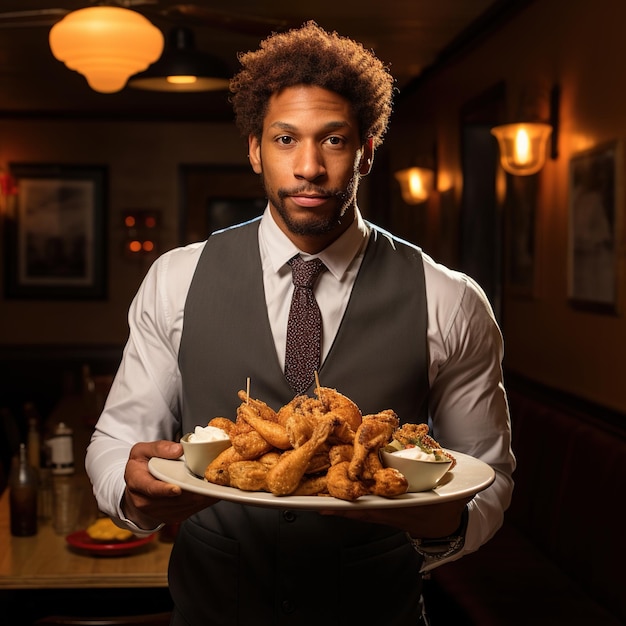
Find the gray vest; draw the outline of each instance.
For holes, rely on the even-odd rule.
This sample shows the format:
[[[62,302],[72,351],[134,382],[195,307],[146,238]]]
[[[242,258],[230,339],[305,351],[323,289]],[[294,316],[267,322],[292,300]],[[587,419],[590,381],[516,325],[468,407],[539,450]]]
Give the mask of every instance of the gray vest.
[[[421,614],[420,560],[403,533],[394,528],[325,515],[313,511],[270,509],[221,501],[188,519],[181,527],[170,559],[170,591],[183,624],[293,624],[299,626],[354,623],[415,624]],[[258,220],[210,236],[201,256],[188,293],[179,357],[183,388],[183,433],[220,415],[234,419],[240,402],[236,391],[245,388],[247,376],[251,381],[251,394],[277,409],[294,397],[277,359],[266,308],[258,241]],[[320,384],[337,389],[355,401],[365,415],[392,407],[404,421],[424,421],[427,401],[427,316],[423,264],[420,250],[374,228],[343,319],[333,345],[319,371]],[[394,580],[389,603],[363,602],[365,598],[379,596],[381,580],[388,573]]]
[[[215,415],[234,419],[239,401],[237,390],[245,389],[247,376],[251,381],[251,395],[277,409],[291,400],[294,395],[285,378],[276,354],[266,308],[257,235],[258,220],[210,236],[200,259],[187,297],[179,359],[183,385],[183,432],[189,432],[196,425],[204,425]],[[415,422],[425,417],[426,396],[428,392],[426,331],[427,315],[423,263],[419,249],[374,228],[343,319],[330,351],[319,370],[320,384],[336,389],[356,402],[365,415],[392,407],[403,421]]]

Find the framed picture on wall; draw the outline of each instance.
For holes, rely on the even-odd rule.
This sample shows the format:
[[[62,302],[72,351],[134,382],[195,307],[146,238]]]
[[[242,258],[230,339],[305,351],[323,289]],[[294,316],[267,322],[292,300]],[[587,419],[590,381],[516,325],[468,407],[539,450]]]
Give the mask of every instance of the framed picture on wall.
[[[11,174],[15,181],[15,198],[5,224],[5,290],[7,298],[59,299],[105,298],[106,294],[106,221],[105,217],[107,172],[105,167],[14,163],[10,165]]]
[[[623,209],[623,144],[619,141],[613,141],[572,156],[569,168],[569,238],[568,245],[569,263],[568,298],[571,306],[601,313],[616,313],[619,301],[620,271],[619,252],[621,248]]]
[[[181,192],[181,245],[206,239],[212,232],[252,218],[262,214],[267,202],[259,176],[253,172],[249,165],[235,166],[224,166],[209,164],[180,165],[179,178]]]

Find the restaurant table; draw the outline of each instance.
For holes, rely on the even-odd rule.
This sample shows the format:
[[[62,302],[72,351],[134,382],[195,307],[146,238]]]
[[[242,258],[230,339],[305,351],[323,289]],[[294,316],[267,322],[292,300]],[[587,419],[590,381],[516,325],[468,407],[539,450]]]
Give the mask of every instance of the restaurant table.
[[[29,537],[15,537],[10,534],[9,493],[7,488],[0,499],[0,589],[69,588],[146,587],[167,587],[167,569],[172,544],[160,541],[158,537],[126,555],[94,555],[81,549],[76,549],[68,544],[65,537],[56,533],[51,523],[40,523],[37,534]]]
[[[172,605],[168,587],[167,572],[172,545],[171,541],[163,541],[164,536],[161,532],[149,542],[134,548],[127,554],[109,554],[97,553],[70,545],[65,534],[57,534],[51,520],[39,520],[37,534],[29,537],[13,537],[10,532],[9,488],[0,496],[0,623],[12,626],[30,626],[37,618],[54,614],[77,615],[109,615],[142,612],[149,613],[170,610]],[[83,530],[100,516],[84,466],[84,455],[93,427],[93,420],[85,419],[82,397],[75,395],[65,396],[48,418],[49,423],[65,422],[74,429],[75,473],[71,479],[81,494],[76,531]],[[3,622],[5,615],[14,615],[11,622]]]
[[[172,545],[157,537],[126,555],[96,555],[69,545],[65,536],[56,533],[51,521],[39,521],[38,534],[28,537],[13,537],[10,532],[9,491],[7,487],[0,499],[0,589],[102,588],[113,587],[167,587],[167,568]],[[93,427],[93,422],[84,418],[84,402],[82,396],[69,394],[62,399],[48,418],[51,423],[63,421],[74,430],[74,452],[76,471],[72,479],[82,492],[81,503],[76,530],[83,529],[100,515],[84,467],[85,452]]]

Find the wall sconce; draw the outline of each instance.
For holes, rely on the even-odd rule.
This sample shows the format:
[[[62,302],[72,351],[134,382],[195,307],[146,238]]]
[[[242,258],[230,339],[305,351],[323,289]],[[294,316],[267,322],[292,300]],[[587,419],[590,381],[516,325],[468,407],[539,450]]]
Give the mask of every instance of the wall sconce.
[[[396,172],[394,176],[400,184],[403,201],[408,204],[413,205],[425,202],[434,189],[435,172],[431,169],[416,167],[413,167]]]
[[[550,98],[550,122],[524,122],[501,125],[492,128],[491,132],[497,139],[500,152],[500,162],[503,169],[513,175],[522,176],[534,174],[541,170],[546,161],[548,141],[552,138],[551,147],[551,159],[557,159],[557,141],[558,127],[559,89],[556,85],[552,90]]]
[[[156,257],[159,251],[160,217],[160,211],[152,210],[129,210],[124,213],[123,221],[126,232],[125,245],[124,243],[126,257],[130,259],[143,259],[147,257],[151,258]]]
[[[189,28],[179,27],[171,30],[168,39],[168,47],[161,58],[146,70],[130,78],[128,82],[128,87],[157,91],[180,92],[200,92],[228,89],[230,80],[230,70],[220,60],[210,55],[196,50],[193,32]]]
[[[53,55],[70,69],[76,71],[85,76],[89,85],[93,90],[103,93],[112,93],[122,90],[130,76],[145,69],[160,57],[164,46],[164,39],[160,30],[144,17],[135,11],[115,6],[97,6],[78,10],[70,13],[52,27],[49,34],[49,43]]]

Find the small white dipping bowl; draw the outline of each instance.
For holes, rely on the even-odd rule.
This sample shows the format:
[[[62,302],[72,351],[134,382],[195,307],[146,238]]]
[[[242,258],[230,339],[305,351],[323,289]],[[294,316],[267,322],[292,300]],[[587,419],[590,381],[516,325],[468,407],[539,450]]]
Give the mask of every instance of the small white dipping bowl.
[[[384,450],[380,450],[381,459],[384,466],[394,468],[401,472],[407,479],[409,483],[407,492],[416,492],[425,491],[433,489],[449,469],[453,461],[426,461],[398,456]]]
[[[189,441],[190,432],[181,438],[180,443],[182,444],[184,452],[184,460],[186,465],[191,472],[200,477],[204,478],[204,474],[207,467],[220,453],[231,446],[231,441],[228,439],[213,441]]]

